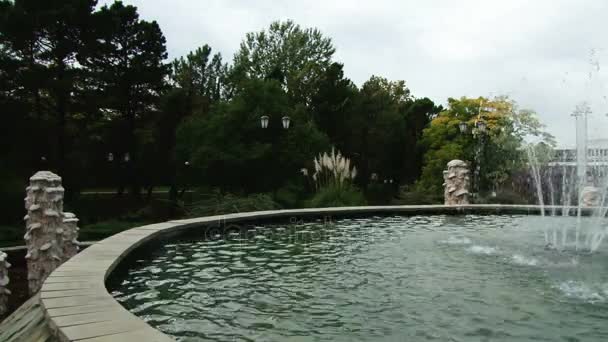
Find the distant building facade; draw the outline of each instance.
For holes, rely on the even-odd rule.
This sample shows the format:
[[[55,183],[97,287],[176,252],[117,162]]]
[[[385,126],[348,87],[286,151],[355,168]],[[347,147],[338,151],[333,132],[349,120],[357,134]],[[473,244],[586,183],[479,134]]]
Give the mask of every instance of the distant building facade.
[[[608,177],[608,139],[590,139],[587,144],[587,151],[585,167],[587,178],[589,182],[597,183],[599,181],[604,180],[607,175]],[[553,159],[549,164],[550,167],[559,168],[563,169],[567,174],[577,169],[577,151],[576,147],[564,147],[555,149],[555,153]],[[600,184],[595,184],[596,186],[600,186]]]

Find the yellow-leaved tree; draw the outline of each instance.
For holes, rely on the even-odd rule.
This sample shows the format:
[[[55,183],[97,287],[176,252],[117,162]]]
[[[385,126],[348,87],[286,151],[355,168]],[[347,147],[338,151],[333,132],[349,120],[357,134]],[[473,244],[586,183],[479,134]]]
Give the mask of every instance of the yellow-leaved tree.
[[[482,97],[472,98],[448,99],[448,107],[437,115],[423,132],[422,147],[426,150],[422,174],[416,185],[417,190],[439,196],[442,192],[442,172],[450,160],[459,159],[469,162],[474,190],[481,192],[500,189],[515,172],[522,169],[525,159],[524,145],[531,140],[553,146],[555,142],[553,136],[546,132],[535,111],[518,108],[516,103],[507,97],[502,96],[490,99]]]

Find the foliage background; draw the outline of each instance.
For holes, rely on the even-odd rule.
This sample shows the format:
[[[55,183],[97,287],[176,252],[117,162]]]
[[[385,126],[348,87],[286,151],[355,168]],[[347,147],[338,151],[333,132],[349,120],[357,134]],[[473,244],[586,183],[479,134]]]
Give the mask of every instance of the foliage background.
[[[29,177],[37,170],[48,169],[61,174],[66,190],[66,206],[77,212],[84,229],[112,232],[132,225],[176,217],[239,210],[283,207],[433,202],[441,199],[441,172],[448,161],[457,157],[473,163],[478,139],[458,133],[458,123],[465,120],[471,128],[480,110],[489,127],[480,164],[484,171],[479,184],[483,190],[500,189],[513,182],[516,173],[522,166],[521,146],[532,135],[551,145],[551,137],[544,133],[533,112],[517,109],[513,102],[505,98],[450,98],[446,109],[429,99],[417,97],[404,80],[392,80],[376,75],[357,87],[344,73],[343,66],[335,57],[336,48],[330,38],[315,28],[305,28],[291,21],[276,21],[260,31],[247,33],[231,61],[204,44],[174,61],[167,60],[166,41],[158,23],[140,17],[136,7],[118,1],[98,8],[95,0],[0,0],[0,103],[4,129],[0,142],[5,149],[0,160],[0,226],[22,227],[22,196]],[[358,169],[357,177],[346,187],[316,190],[299,170],[310,167],[314,156],[338,148]],[[281,117],[290,116],[291,126],[287,131],[281,127]],[[261,129],[259,117],[269,115],[269,128]],[[16,229],[1,229],[13,238]]]

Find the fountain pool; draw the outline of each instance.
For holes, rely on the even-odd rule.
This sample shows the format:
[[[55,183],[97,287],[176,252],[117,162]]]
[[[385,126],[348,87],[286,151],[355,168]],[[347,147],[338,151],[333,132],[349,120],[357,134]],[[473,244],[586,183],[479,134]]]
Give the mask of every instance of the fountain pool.
[[[208,231],[205,237],[181,237],[158,246],[150,245],[132,256],[109,279],[108,288],[122,305],[149,324],[180,341],[577,341],[607,341],[608,336],[608,250],[604,244],[594,254],[582,251],[546,249],[544,236],[547,226],[575,225],[577,217],[501,216],[381,216],[341,219],[327,224],[321,221],[251,226],[248,230],[224,234],[218,231]]]

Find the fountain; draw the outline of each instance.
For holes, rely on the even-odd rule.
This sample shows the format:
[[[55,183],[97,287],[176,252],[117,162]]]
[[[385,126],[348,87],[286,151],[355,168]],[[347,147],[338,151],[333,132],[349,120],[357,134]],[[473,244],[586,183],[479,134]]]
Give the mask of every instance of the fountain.
[[[483,340],[510,341],[605,340],[608,299],[607,249],[601,246],[606,233],[605,223],[608,177],[587,167],[587,156],[578,155],[575,169],[566,168],[566,162],[547,168],[543,157],[531,144],[525,148],[540,209],[539,215],[428,215],[428,208],[418,207],[405,216],[387,214],[362,217],[342,217],[334,221],[300,219],[268,222],[258,221],[225,231],[209,227],[143,249],[109,279],[108,287],[117,301],[152,326],[178,340],[196,338],[223,341],[251,339],[269,341],[312,339],[320,341],[349,340]],[[443,173],[445,205],[440,210],[456,209],[461,214],[468,209],[490,208],[498,213],[506,206],[468,205],[469,173],[466,162],[453,159]],[[587,138],[579,140],[587,153]],[[581,116],[578,127],[587,121]]]
[[[167,222],[136,228],[116,235],[90,247],[59,268],[61,278],[43,286],[41,303],[50,309],[47,316],[69,340],[82,340],[103,335],[113,338],[169,341],[142,322],[177,340],[256,340],[269,341],[302,340],[332,341],[441,340],[552,341],[605,340],[608,305],[608,249],[603,247],[607,178],[586,168],[587,156],[578,155],[574,171],[559,163],[547,170],[541,154],[529,145],[526,149],[540,209],[536,206],[468,205],[469,173],[466,163],[453,159],[444,173],[446,206],[315,208],[242,213]],[[76,283],[84,276],[95,280],[58,294],[54,282]],[[56,230],[62,254],[68,254],[73,235]],[[64,298],[87,311],[85,318],[77,317],[81,312],[63,312]],[[91,300],[111,307],[112,312],[89,313]],[[75,218],[62,212],[63,222],[77,231]],[[30,188],[29,205],[33,204],[40,189]],[[29,212],[34,214],[42,208],[34,206]],[[28,224],[36,223],[30,214]],[[114,299],[123,305],[119,310]]]
[[[244,223],[240,230],[196,229],[186,236],[172,238],[142,249],[113,274],[107,285],[116,300],[150,325],[178,340],[204,340],[225,341],[242,340],[283,341],[288,340],[349,341],[489,340],[496,341],[547,341],[570,340],[605,341],[608,306],[608,275],[605,270],[608,254],[603,248],[592,254],[558,253],[554,250],[544,249],[543,231],[549,230],[554,223],[550,217],[519,215],[424,215],[414,212],[411,217],[392,214],[334,218],[328,223],[320,218]],[[573,225],[575,217],[555,218]]]
[[[606,208],[606,198],[608,194],[608,178],[604,173],[588,167],[590,151],[588,147],[587,124],[587,118],[591,111],[589,105],[585,102],[577,106],[572,116],[576,118],[576,133],[575,172],[568,172],[567,167],[569,160],[574,159],[564,153],[561,157],[561,182],[557,182],[559,187],[555,190],[555,180],[553,176],[553,170],[559,168],[559,163],[551,163],[544,165],[537,158],[534,146],[530,143],[525,148],[529,163],[530,173],[535,186],[538,203],[541,209],[542,216],[545,216],[545,195],[551,199],[551,216],[556,216],[556,207],[561,207],[561,216],[568,216],[571,212],[571,199],[576,198],[576,223],[572,228],[562,224],[549,227],[544,232],[545,240],[547,247],[562,250],[570,248],[592,252],[597,250],[608,231],[604,221],[608,208]],[[600,154],[593,157],[593,162],[606,162],[608,156]],[[590,212],[593,219],[583,222],[582,217],[584,211]],[[543,166],[549,166],[548,173],[550,177],[543,177]],[[555,202],[556,194],[561,194],[559,203]]]

